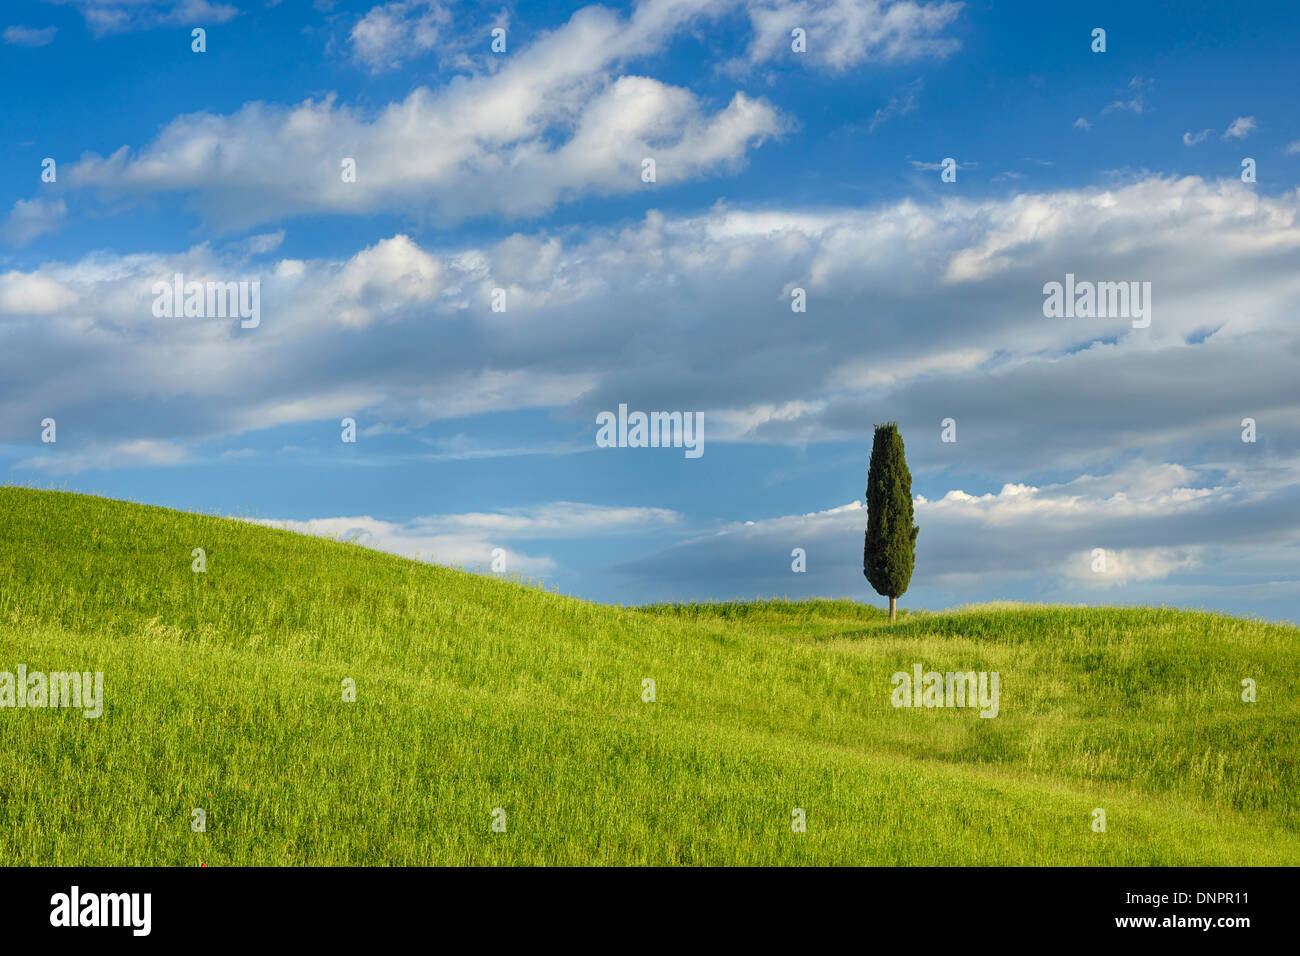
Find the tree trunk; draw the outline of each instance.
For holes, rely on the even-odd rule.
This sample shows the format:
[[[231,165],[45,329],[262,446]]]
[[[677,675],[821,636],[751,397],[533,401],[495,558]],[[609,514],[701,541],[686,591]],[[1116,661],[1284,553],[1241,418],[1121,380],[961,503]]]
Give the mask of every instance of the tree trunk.
[[[896,606],[896,597],[892,596],[889,599],[889,619],[891,624],[895,622]]]

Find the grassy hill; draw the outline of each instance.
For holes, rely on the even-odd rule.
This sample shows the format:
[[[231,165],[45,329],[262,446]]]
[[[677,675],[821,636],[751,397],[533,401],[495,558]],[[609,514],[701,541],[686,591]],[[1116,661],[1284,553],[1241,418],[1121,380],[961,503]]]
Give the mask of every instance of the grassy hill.
[[[0,861],[7,864],[1300,864],[1300,800],[1293,762],[1300,754],[1300,631],[1292,627],[1175,610],[1002,607],[905,616],[891,629],[880,610],[841,600],[630,609],[597,605],[506,582],[241,522],[70,494],[0,487],[0,671],[103,671],[106,704],[99,720],[73,710],[0,708]],[[893,708],[890,675],[919,663],[936,671],[999,671],[1000,715],[983,720],[975,709]],[[1241,702],[1241,680],[1257,681],[1258,703]],[[206,549],[207,572],[191,571],[193,548]],[[191,832],[192,809],[206,811],[207,832]],[[793,808],[806,811],[807,832],[791,832]],[[1092,810],[1106,809],[1106,833],[1092,832]],[[506,833],[491,832],[493,809],[505,809]],[[643,678],[656,681],[656,703],[642,702]],[[343,679],[356,681],[356,703],[342,702]]]

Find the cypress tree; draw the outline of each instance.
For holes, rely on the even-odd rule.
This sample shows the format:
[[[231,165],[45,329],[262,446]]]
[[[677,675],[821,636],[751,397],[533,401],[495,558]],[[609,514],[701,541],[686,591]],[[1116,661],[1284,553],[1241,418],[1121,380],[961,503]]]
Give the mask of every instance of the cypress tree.
[[[866,492],[868,515],[864,552],[864,575],[878,594],[889,598],[890,622],[895,620],[896,600],[907,590],[914,568],[915,544],[919,528],[913,524],[913,502],[911,492],[911,476],[905,459],[903,442],[895,422],[875,427]]]

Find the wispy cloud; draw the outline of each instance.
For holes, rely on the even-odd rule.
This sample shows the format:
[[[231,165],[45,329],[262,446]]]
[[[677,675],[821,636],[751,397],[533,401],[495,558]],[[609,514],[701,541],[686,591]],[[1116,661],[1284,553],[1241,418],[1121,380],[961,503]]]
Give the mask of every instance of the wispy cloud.
[[[918,170],[933,171],[941,170],[943,167],[943,162],[935,162],[910,159],[909,163]],[[977,168],[979,163],[973,162],[957,162],[954,168],[961,169],[968,169]]]
[[[1244,139],[1258,127],[1254,116],[1246,116],[1235,118],[1225,131],[1222,137],[1223,140],[1234,139]]]
[[[1125,111],[1140,114],[1147,112],[1146,95],[1155,83],[1150,79],[1135,75],[1130,81],[1128,87],[1128,97],[1116,100],[1107,105],[1102,111],[1103,115],[1109,113],[1117,111]]]
[[[381,520],[370,516],[317,518],[308,520],[248,519],[254,523],[301,533],[326,537],[429,562],[487,569],[496,557],[504,557],[506,572],[535,575],[554,572],[557,564],[549,555],[528,553],[513,546],[517,541],[588,539],[611,535],[622,535],[655,528],[678,527],[682,517],[670,509],[610,506],[560,501],[529,508],[521,507],[498,511],[424,516],[401,522]]]
[[[965,4],[958,2],[919,3],[912,0],[868,0],[864,3],[833,0],[734,0],[730,2],[700,3],[700,8],[724,9],[740,5],[748,17],[753,33],[745,59],[751,66],[785,56],[791,51],[791,27],[798,26],[806,32],[808,51],[805,55],[814,63],[838,73],[865,61],[895,62],[926,58],[944,58],[959,48],[959,41],[942,33],[955,21]],[[670,0],[642,4],[650,17],[659,17],[676,5]]]
[[[34,47],[40,47],[50,44],[54,39],[58,29],[53,26],[41,28],[34,28],[18,25],[13,25],[6,28],[3,33],[3,39],[6,44],[19,46]]]
[[[894,118],[908,115],[916,111],[919,106],[919,95],[923,87],[922,79],[917,79],[890,97],[886,104],[875,111],[868,125],[868,132],[875,132],[878,126]]]
[[[207,0],[49,0],[53,2],[72,6],[80,13],[89,29],[97,36],[172,26],[191,27],[227,23],[241,12],[232,4]]]

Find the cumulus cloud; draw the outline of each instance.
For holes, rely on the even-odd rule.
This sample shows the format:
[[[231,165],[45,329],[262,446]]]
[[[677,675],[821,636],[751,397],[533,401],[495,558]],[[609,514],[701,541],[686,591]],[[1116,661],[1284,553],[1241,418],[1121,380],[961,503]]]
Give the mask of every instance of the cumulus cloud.
[[[1019,483],[1006,484],[999,491],[973,495],[954,489],[938,500],[914,499],[915,518],[921,529],[911,593],[959,601],[1024,590],[1022,595],[1070,601],[1102,589],[1108,601],[1142,597],[1135,585],[1213,577],[1223,565],[1242,562],[1287,567],[1300,542],[1300,513],[1294,509],[1300,494],[1280,476],[1135,462],[1109,473],[1040,487]],[[821,511],[731,523],[619,568],[625,575],[658,584],[665,591],[695,595],[694,582],[708,580],[715,596],[751,595],[756,588],[769,593],[851,594],[862,592],[861,549],[866,522],[865,504],[855,501]],[[793,548],[804,548],[808,571],[796,576],[789,571]]]
[[[333,313],[337,321],[349,326],[365,326],[377,316],[408,304],[430,302],[438,294],[442,269],[440,263],[404,235],[398,235],[359,252],[341,268],[331,284],[323,290],[325,296],[333,299]]]
[[[0,315],[44,316],[64,310],[78,301],[77,293],[48,276],[40,273],[25,273],[17,271],[0,274]]]
[[[530,79],[510,89],[516,70],[506,70],[437,95],[422,87],[371,119],[337,104],[333,97],[288,108],[252,104],[229,116],[198,114],[174,120],[155,141],[133,156],[125,147],[106,158],[92,156],[68,168],[66,180],[73,187],[93,186],[108,194],[178,191],[192,193],[194,205],[218,228],[233,229],[314,212],[370,213],[383,211],[416,214],[444,223],[492,214],[514,217],[533,217],[580,196],[617,194],[647,188],[641,177],[643,158],[654,158],[659,186],[730,169],[766,138],[782,133],[785,124],[768,102],[737,93],[723,109],[710,113],[691,92],[644,77],[624,77],[580,96],[573,86],[550,97]],[[572,120],[571,135],[561,143],[550,145],[546,138],[562,119]],[[343,182],[339,170],[345,157],[356,161],[357,182]]]
[[[581,8],[567,22],[487,67],[480,65],[436,88],[422,87],[374,112],[347,105],[331,94],[292,105],[253,102],[228,115],[202,112],[175,117],[151,142],[102,155],[91,151],[61,177],[72,188],[92,188],[111,198],[183,193],[210,224],[227,231],[310,213],[399,213],[441,225],[481,216],[534,217],[580,197],[642,191],[733,171],[763,142],[786,132],[791,124],[767,100],[736,91],[727,102],[707,103],[690,90],[625,70],[656,52],[689,23],[731,14],[740,0],[643,0],[625,17],[598,5]],[[794,20],[807,25],[812,60],[839,70],[870,56],[888,60],[943,54],[953,45],[936,34],[956,16],[960,4],[823,0],[770,3],[758,1],[742,6],[755,31],[748,58],[755,63],[776,55],[775,43]],[[373,7],[352,27],[352,54],[373,70],[385,69],[437,44],[449,16],[438,2],[402,0]],[[915,92],[884,110],[900,116],[914,108]],[[344,182],[340,172],[344,159],[356,160],[356,181]],[[656,163],[654,185],[642,180],[643,159]]]
[[[451,23],[451,13],[447,8],[433,0],[399,0],[395,2],[375,6],[359,19],[349,36],[354,58],[374,72],[396,68],[406,60],[431,50],[438,43],[442,30]]]
[[[1300,192],[1265,195],[1234,181],[1150,176],[1115,186],[842,208],[716,207],[696,216],[650,213],[632,225],[433,247],[399,233],[337,258],[292,259],[278,255],[279,233],[171,254],[99,254],[0,274],[0,332],[24,347],[0,350],[0,440],[35,444],[33,423],[51,414],[61,422],[58,446],[41,446],[16,467],[46,473],[200,460],[206,442],[249,448],[251,432],[349,417],[413,435],[433,422],[537,409],[525,439],[510,431],[494,445],[472,421],[453,428],[476,438],[434,446],[428,457],[442,460],[548,447],[593,454],[594,414],[617,407],[702,411],[709,459],[728,443],[869,446],[872,423],[899,420],[918,485],[939,494],[918,504],[924,545],[915,599],[937,604],[989,594],[989,573],[1003,596],[1048,597],[1119,588],[1125,600],[1217,579],[1224,567],[1244,586],[1288,585],[1276,569],[1296,566],[1295,516],[1300,515],[1300,335],[1292,311],[1300,295]],[[660,595],[734,586],[736,593],[861,593],[852,565],[862,517],[851,494],[826,502],[828,514],[753,519],[626,570]],[[572,508],[556,517],[539,511],[439,518],[370,530],[398,550],[430,550],[462,563],[481,563],[483,545],[511,547],[516,569],[548,555],[525,546],[562,526],[597,527]],[[236,320],[155,318],[151,286],[179,271],[190,281],[261,279],[262,325],[245,331]],[[1044,284],[1071,275],[1091,281],[1151,281],[1151,325],[1135,329],[1127,319],[1053,319],[1043,316]],[[790,578],[788,553],[812,540],[819,551],[806,577]],[[1106,576],[1084,577],[1094,547],[1113,555]],[[941,442],[941,421],[956,419],[958,441]],[[790,312],[793,289],[804,289],[808,313]],[[506,290],[508,310],[492,312],[491,292]],[[1257,422],[1257,442],[1241,441],[1246,417]],[[675,526],[665,515],[628,528]]]
[[[26,424],[58,406],[83,418],[88,433],[193,444],[284,424],[355,414],[402,428],[505,410],[550,409],[555,429],[525,444],[569,447],[599,411],[619,407],[702,410],[708,442],[806,443],[869,440],[871,422],[895,419],[929,437],[908,452],[923,474],[960,464],[966,472],[1036,480],[1055,471],[1105,466],[1135,446],[1182,461],[1294,454],[1300,445],[1299,340],[1289,305],[1299,297],[1300,196],[1264,196],[1234,181],[1152,177],[1119,187],[801,211],[718,207],[702,215],[669,218],[652,212],[636,225],[561,236],[518,234],[492,244],[427,249],[401,233],[340,259],[279,259],[255,242],[167,255],[93,256],[0,276],[0,311],[26,347],[0,355],[0,438],[29,438]],[[155,318],[151,286],[177,272],[191,281],[261,279],[262,324],[242,330],[237,321]],[[1043,286],[1070,273],[1084,280],[1152,282],[1152,324],[1139,330],[1126,319],[1050,319],[1043,316]],[[938,442],[938,422],[952,415],[960,422],[959,453]],[[1260,420],[1261,444],[1242,445],[1239,422],[1248,415]],[[807,295],[808,321],[791,321],[791,293],[798,286]],[[492,289],[506,291],[507,311],[492,312]],[[735,335],[736,315],[745,315],[747,335]]]

